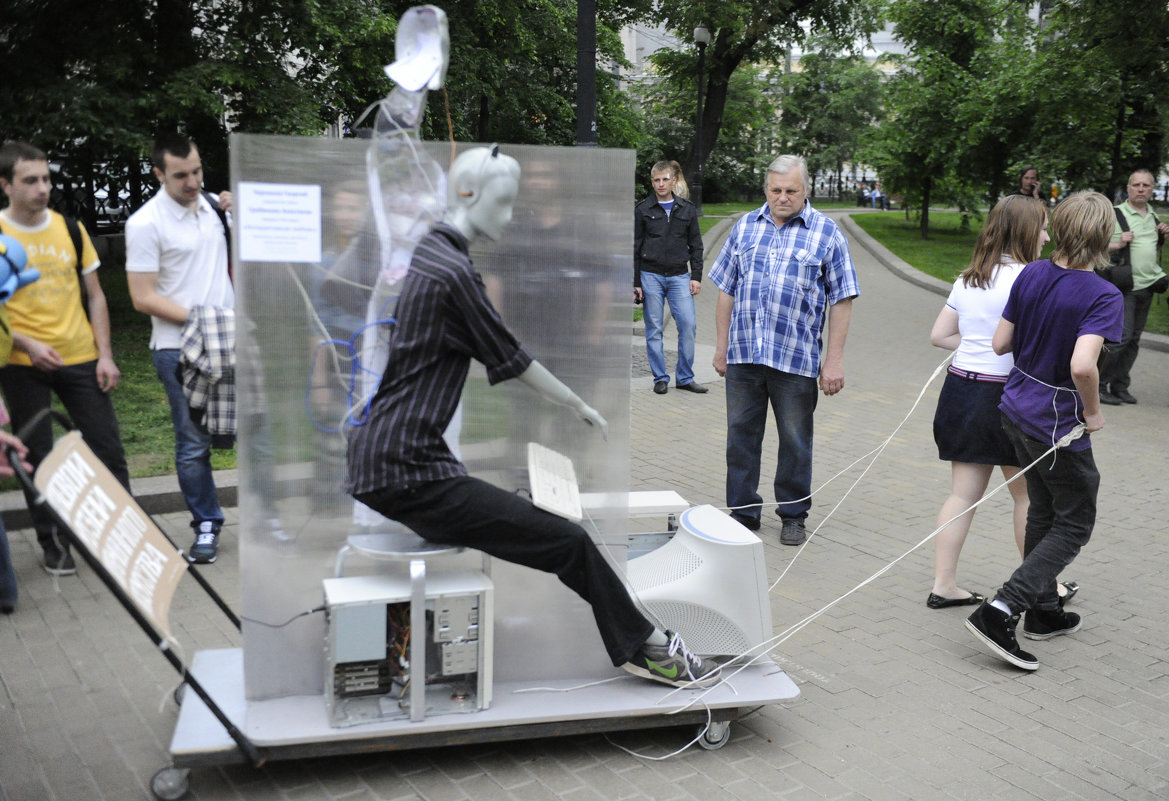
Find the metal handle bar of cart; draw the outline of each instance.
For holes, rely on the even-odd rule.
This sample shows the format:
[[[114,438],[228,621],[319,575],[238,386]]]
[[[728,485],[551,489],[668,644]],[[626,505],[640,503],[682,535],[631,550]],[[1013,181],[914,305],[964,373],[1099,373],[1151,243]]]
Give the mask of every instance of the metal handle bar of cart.
[[[7,459],[20,483],[33,499],[33,505],[47,512],[54,520],[60,531],[64,531],[75,548],[146,634],[153,640],[155,645],[221,724],[248,760],[258,769],[268,760],[241,730],[237,728],[215,702],[198,679],[190,672],[149,620],[142,614],[114,577],[80,539],[69,524],[49,503],[36,486],[32,476],[24,467],[16,449],[10,446],[5,449]],[[16,435],[23,440],[47,416],[51,416],[68,431],[73,430],[72,422],[64,415],[54,410],[44,409],[33,417]],[[241,628],[240,621],[209,583],[190,565],[188,571],[237,628]],[[165,533],[161,532],[179,554],[183,553]]]

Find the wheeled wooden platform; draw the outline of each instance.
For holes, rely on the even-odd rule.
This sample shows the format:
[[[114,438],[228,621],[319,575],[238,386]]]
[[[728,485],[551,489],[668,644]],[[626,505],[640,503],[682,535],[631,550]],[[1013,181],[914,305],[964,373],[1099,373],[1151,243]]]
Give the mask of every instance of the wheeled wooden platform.
[[[727,683],[710,690],[672,690],[615,670],[613,681],[573,689],[580,681],[558,680],[525,685],[517,682],[496,682],[492,707],[475,713],[431,716],[419,721],[401,719],[340,728],[329,725],[324,696],[300,696],[249,702],[244,697],[243,650],[223,649],[197,652],[191,670],[226,714],[268,760],[276,760],[398,750],[671,726],[698,726],[699,744],[708,749],[720,748],[729,739],[730,723],[758,706],[794,700],[800,692],[791,679],[768,658],[733,675]],[[159,798],[179,798],[185,793],[188,769],[249,761],[198,697],[188,692],[183,699],[170,748],[174,764],[155,775],[154,789]],[[727,666],[723,673],[730,676],[736,668]]]

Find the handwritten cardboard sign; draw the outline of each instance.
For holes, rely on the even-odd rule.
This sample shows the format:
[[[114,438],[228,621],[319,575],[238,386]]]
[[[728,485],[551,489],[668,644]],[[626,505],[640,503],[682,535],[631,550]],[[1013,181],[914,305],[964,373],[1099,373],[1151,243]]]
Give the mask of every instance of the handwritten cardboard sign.
[[[169,609],[176,588],[188,567],[186,561],[83,441],[79,432],[73,431],[62,437],[36,470],[35,484],[52,508],[69,526],[92,556],[98,559],[139,610],[164,636],[170,637]]]

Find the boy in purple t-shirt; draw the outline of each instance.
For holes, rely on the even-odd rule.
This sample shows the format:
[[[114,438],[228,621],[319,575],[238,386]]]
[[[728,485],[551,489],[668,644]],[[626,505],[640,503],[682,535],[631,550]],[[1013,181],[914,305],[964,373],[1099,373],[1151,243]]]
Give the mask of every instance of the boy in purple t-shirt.
[[[1056,578],[1089,540],[1094,525],[1099,478],[1088,435],[1105,426],[1099,402],[1097,362],[1104,340],[1119,341],[1123,320],[1123,301],[1119,290],[1095,274],[1093,268],[1105,262],[1115,219],[1108,199],[1094,192],[1079,192],[1057,206],[1052,219],[1054,249],[1051,259],[1033,262],[1024,269],[1013,286],[991,345],[999,355],[1012,351],[1015,361],[1000,403],[1004,428],[1024,468],[1030,502],[1022,563],[991,601],[984,602],[966,621],[966,626],[992,654],[1021,669],[1036,670],[1037,658],[1019,648],[1014,632],[1021,614],[1025,612],[1024,637],[1041,640],[1078,631],[1081,617],[1064,611],[1059,603]],[[1054,450],[1056,443],[1082,423],[1083,435]]]

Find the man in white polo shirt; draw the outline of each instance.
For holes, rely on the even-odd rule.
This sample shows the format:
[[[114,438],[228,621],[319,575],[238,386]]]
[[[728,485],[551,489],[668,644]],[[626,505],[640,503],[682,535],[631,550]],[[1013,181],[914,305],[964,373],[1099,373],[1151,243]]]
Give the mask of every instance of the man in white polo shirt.
[[[234,308],[234,296],[229,270],[227,240],[223,222],[202,191],[203,172],[198,149],[188,137],[176,133],[159,138],[151,151],[152,164],[162,189],[126,222],[127,276],[134,308],[152,316],[151,348],[157,373],[166,390],[175,434],[175,462],[180,488],[191,513],[196,537],[188,556],[195,563],[215,562],[223,519],[210,464],[210,435],[192,421],[189,407],[177,375],[181,331],[193,306]],[[231,197],[226,192],[219,196],[220,209],[229,210]]]

